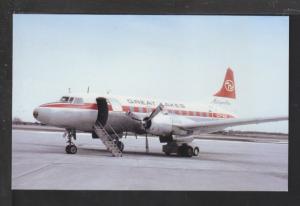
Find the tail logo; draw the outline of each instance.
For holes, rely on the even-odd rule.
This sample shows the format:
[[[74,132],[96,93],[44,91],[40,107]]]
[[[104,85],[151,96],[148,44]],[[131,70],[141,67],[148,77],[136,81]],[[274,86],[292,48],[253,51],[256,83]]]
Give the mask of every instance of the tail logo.
[[[230,92],[234,91],[235,85],[234,87],[234,82],[230,80],[226,80],[224,84],[224,86],[227,92],[228,91]]]
[[[214,94],[214,96],[221,97],[229,98],[234,99],[236,98],[235,91],[235,84],[233,71],[229,68],[228,68],[226,72],[224,80],[221,88],[218,92]]]

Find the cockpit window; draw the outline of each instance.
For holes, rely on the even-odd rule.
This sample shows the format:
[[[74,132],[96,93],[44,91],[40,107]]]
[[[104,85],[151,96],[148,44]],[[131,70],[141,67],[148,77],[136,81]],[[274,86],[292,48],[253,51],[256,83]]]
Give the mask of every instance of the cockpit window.
[[[60,100],[60,102],[68,102],[69,101],[69,97],[67,96],[63,96]]]
[[[78,104],[82,104],[84,103],[83,98],[74,97],[64,96],[58,101],[64,103]]]

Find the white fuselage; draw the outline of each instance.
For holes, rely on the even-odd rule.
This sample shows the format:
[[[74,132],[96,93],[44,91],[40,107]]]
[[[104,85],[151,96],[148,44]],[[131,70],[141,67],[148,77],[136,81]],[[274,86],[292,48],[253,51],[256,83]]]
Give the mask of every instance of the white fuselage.
[[[80,95],[75,95],[69,94],[68,98],[72,97],[72,101],[68,101],[62,102],[62,101],[44,104],[34,110],[34,117],[41,122],[45,124],[70,129],[74,129],[87,132],[92,132],[94,124],[97,119],[98,111],[99,108],[97,107],[96,98],[101,97],[105,98],[107,100],[109,113],[108,112],[107,128],[109,131],[111,126],[116,132],[120,133],[126,131],[140,134],[145,132],[138,122],[128,117],[126,113],[131,112],[143,118],[150,114],[161,102],[165,106],[160,118],[163,120],[170,117],[173,121],[179,122],[186,121],[207,121],[215,119],[221,119],[234,118],[234,115],[217,107],[213,107],[210,105],[202,105],[194,106],[184,103],[177,103],[173,102],[131,97],[126,97],[107,95],[94,95],[90,94]]]

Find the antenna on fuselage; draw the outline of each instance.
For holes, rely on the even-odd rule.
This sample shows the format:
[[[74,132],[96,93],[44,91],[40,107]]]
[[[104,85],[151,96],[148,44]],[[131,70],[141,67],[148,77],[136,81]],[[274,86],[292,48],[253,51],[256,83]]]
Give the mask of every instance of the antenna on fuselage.
[[[87,92],[88,94],[89,92],[89,87],[88,85]]]

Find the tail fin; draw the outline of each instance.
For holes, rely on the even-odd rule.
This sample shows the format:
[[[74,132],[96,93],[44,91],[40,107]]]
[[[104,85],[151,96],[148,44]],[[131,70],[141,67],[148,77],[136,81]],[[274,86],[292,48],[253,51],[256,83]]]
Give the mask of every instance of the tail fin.
[[[221,109],[231,113],[234,114],[236,113],[236,98],[235,87],[234,76],[233,72],[229,67],[226,72],[225,78],[223,84],[221,88],[218,92],[214,94],[213,98],[208,106],[212,109]]]
[[[223,84],[221,88],[218,92],[213,95],[217,97],[222,97],[234,99],[236,98],[235,89],[234,75],[232,70],[229,67],[226,72],[225,78]]]

